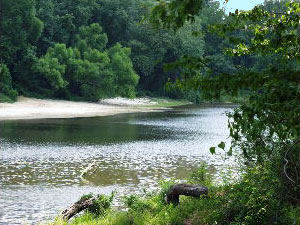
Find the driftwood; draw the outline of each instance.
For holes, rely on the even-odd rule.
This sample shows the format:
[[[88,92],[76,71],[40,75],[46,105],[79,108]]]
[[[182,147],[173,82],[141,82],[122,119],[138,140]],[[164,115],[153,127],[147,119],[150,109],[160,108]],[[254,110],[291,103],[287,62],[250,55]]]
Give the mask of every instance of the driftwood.
[[[90,197],[92,198],[83,199],[76,202],[70,206],[66,209],[61,212],[61,215],[62,219],[67,220],[68,220],[74,216],[75,215],[86,209],[93,204],[93,201],[97,199],[94,197]]]
[[[199,197],[202,195],[207,195],[208,193],[208,188],[204,186],[198,185],[182,184],[178,184],[172,186],[167,193],[167,203],[179,204],[179,195],[182,195],[195,197]]]
[[[96,163],[94,160],[92,163],[88,165],[88,167],[84,169],[81,173],[80,177],[82,178],[88,174],[89,173],[96,173],[94,172],[98,169],[94,167],[96,167]],[[93,168],[93,172],[92,170]]]

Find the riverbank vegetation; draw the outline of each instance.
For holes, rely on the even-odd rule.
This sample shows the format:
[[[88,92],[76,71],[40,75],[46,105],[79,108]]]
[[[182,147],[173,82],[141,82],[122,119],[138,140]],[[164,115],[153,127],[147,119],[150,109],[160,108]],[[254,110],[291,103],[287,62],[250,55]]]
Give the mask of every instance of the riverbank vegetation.
[[[206,185],[209,189],[209,195],[198,198],[180,196],[180,205],[167,204],[165,198],[167,192],[172,185],[181,181],[165,181],[160,184],[160,190],[153,192],[145,192],[139,195],[130,195],[122,198],[123,207],[127,207],[125,211],[120,211],[112,208],[111,205],[112,196],[106,196],[100,195],[94,205],[82,215],[75,218],[69,223],[73,225],[81,224],[90,225],[131,225],[129,224],[144,225],[152,224],[159,225],[174,224],[195,225],[222,224],[300,224],[300,208],[277,200],[282,197],[280,181],[276,178],[276,174],[269,169],[261,166],[253,168],[248,168],[242,176],[234,181],[224,177],[222,185],[215,185],[212,181],[213,179],[207,170],[207,168],[204,163],[198,171],[193,171],[187,183],[196,184],[200,183]],[[67,222],[58,217],[51,225],[63,225],[68,224]],[[95,206],[99,209],[95,211]]]

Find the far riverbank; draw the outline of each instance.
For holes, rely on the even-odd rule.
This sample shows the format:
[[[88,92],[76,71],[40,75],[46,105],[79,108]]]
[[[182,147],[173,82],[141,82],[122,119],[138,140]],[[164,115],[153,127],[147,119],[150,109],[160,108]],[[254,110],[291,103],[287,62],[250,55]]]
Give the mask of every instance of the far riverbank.
[[[159,110],[164,110],[170,107],[190,104],[186,101],[181,101],[157,99],[144,98],[130,99],[118,98],[102,100],[97,103],[79,102],[60,100],[42,99],[30,98],[19,96],[17,102],[13,103],[0,103],[0,120],[9,120],[32,119],[57,118],[72,118],[87,117],[106,116],[126,113],[145,112],[149,112]]]

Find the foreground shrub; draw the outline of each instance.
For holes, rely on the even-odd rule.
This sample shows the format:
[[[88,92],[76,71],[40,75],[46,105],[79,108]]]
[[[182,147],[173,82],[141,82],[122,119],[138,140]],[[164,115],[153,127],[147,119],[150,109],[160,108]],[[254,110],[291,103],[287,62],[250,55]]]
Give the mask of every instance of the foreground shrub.
[[[95,216],[96,217],[103,216],[107,211],[107,210],[111,208],[111,206],[114,196],[114,191],[111,195],[107,196],[102,194],[96,196],[96,200],[93,201],[93,206],[92,204],[89,208],[88,206],[87,213],[88,213]],[[83,195],[80,200],[82,200],[90,198],[95,197],[93,194],[89,194],[87,195]]]

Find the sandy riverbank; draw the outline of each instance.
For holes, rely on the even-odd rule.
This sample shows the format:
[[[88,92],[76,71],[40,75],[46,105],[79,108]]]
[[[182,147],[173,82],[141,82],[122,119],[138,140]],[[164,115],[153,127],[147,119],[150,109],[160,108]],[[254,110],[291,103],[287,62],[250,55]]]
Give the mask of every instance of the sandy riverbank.
[[[156,110],[162,110],[166,109],[157,102],[151,100],[147,98],[133,99],[134,100],[119,98],[103,100],[98,103],[77,102],[60,100],[40,99],[23,97],[19,97],[17,102],[13,103],[0,103],[0,120],[9,120],[30,119],[53,118],[69,118],[84,117],[105,116],[119,114],[123,113],[142,112],[150,112]]]

